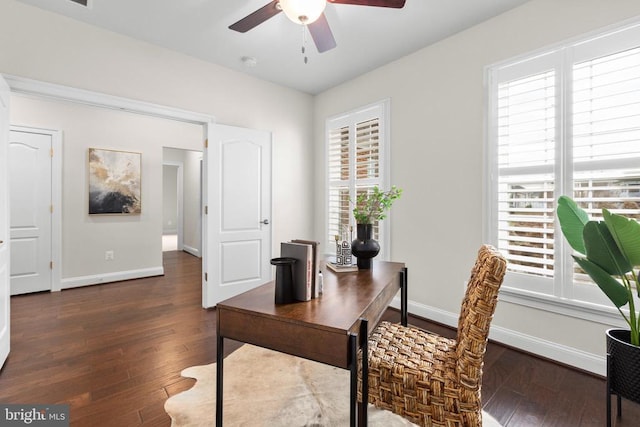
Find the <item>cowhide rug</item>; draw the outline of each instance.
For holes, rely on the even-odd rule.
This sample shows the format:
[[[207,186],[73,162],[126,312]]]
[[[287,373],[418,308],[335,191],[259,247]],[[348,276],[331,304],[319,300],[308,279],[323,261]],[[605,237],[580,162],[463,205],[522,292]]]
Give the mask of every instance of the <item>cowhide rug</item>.
[[[225,359],[224,368],[224,407],[223,418],[225,426],[262,426],[266,427],[285,426],[305,426],[312,427],[349,425],[349,371],[245,344]],[[215,425],[216,363],[208,365],[186,368],[181,373],[182,377],[194,378],[198,381],[192,388],[168,398],[164,406],[172,421],[172,427],[211,427]],[[369,426],[389,427],[414,425],[400,416],[368,405]],[[483,414],[483,427],[500,426],[489,415]]]

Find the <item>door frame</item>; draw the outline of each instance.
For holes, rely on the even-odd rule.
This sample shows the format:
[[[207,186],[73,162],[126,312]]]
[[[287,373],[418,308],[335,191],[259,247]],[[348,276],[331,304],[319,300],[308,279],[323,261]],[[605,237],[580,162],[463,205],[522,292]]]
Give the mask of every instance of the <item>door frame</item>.
[[[0,370],[2,369],[11,349],[11,340],[10,336],[11,326],[10,273],[10,227],[8,169],[8,146],[10,115],[10,88],[8,82],[0,75]]]
[[[51,258],[52,265],[51,270],[51,276],[50,291],[60,291],[62,278],[62,156],[62,141],[61,132],[57,130],[48,129],[26,126],[10,125],[10,131],[40,134],[50,136],[52,145],[51,168]]]
[[[212,133],[215,122],[215,117],[210,115],[139,101],[76,88],[49,83],[6,74],[1,75],[7,82],[12,93],[48,98],[61,101],[73,102],[98,107],[116,109],[122,111],[201,125],[203,129],[203,142],[208,140]],[[209,307],[205,304],[208,300],[207,296],[209,292],[206,279],[206,263],[203,261],[201,278],[202,284],[202,307]],[[202,233],[202,253],[205,260],[208,252],[206,234],[208,230],[207,221],[203,221]],[[206,212],[209,202],[207,198],[207,192],[203,190],[203,195],[201,216],[206,216]],[[206,160],[203,164],[203,174],[205,185],[208,177],[207,164]],[[215,209],[220,202],[212,199],[211,208]]]

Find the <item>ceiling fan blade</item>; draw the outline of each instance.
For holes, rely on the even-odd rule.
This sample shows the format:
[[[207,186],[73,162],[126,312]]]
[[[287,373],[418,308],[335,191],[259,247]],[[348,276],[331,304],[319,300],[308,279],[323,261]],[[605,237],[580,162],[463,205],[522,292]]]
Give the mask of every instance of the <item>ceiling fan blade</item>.
[[[325,15],[323,13],[317,20],[307,26],[319,53],[323,53],[336,47],[337,45]]]
[[[279,0],[274,0],[266,5],[238,21],[230,26],[229,29],[244,33],[248,31],[281,12],[281,10],[278,5]]]
[[[403,8],[406,0],[328,0],[328,2],[338,4],[347,4],[354,5],[371,6],[379,7],[398,8]]]

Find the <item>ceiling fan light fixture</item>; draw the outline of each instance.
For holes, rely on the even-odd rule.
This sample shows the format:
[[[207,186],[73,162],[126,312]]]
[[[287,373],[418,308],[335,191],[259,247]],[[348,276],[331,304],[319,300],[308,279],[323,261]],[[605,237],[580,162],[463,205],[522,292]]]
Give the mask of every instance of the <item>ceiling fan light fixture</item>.
[[[326,5],[326,0],[280,0],[280,6],[282,10],[289,19],[297,24],[306,25],[310,24],[317,20],[322,14]]]

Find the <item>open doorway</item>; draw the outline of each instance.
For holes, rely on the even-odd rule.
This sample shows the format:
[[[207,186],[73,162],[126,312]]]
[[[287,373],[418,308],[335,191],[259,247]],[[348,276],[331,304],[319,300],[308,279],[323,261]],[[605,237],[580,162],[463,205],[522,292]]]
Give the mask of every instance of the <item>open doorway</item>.
[[[182,224],[182,210],[183,206],[182,189],[183,168],[182,163],[178,164],[163,162],[163,217],[162,244],[163,252],[174,251],[178,251],[178,224]]]
[[[163,152],[163,251],[184,251],[198,257],[202,257],[202,243],[201,239],[202,223],[202,152],[190,150],[164,147]]]

